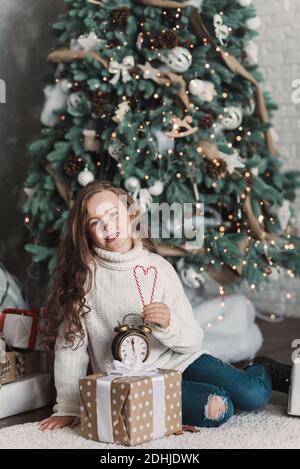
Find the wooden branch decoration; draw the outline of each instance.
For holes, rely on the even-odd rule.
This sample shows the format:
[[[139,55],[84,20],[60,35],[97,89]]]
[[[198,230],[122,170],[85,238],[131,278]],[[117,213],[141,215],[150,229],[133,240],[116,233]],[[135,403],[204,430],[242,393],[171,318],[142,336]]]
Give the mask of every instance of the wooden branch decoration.
[[[76,60],[83,60],[87,57],[90,57],[101,63],[105,68],[108,68],[108,60],[104,58],[94,51],[89,51],[89,52],[82,50],[76,51],[78,50],[64,49],[59,49],[61,50],[56,50],[52,52],[48,55],[47,60],[51,62],[58,63],[62,62],[65,63],[70,63]]]
[[[256,237],[258,239],[262,241],[269,240],[277,240],[279,236],[269,233],[265,232],[264,227],[259,222],[253,212],[251,204],[250,198],[251,197],[247,196],[244,203],[244,210],[247,216],[250,228]]]
[[[163,256],[177,257],[191,255],[204,255],[206,249],[202,248],[193,250],[184,248],[184,245],[173,245],[157,244],[158,253]],[[237,269],[237,271],[234,271],[227,266],[223,266],[220,271],[218,271],[212,268],[208,269],[208,274],[212,279],[221,284],[225,285],[229,285],[236,282],[239,278],[239,273],[240,269]]]
[[[174,9],[181,8],[181,9],[185,8],[190,5],[187,5],[189,4],[183,2],[183,3],[175,1],[176,0],[136,0],[137,3],[148,6],[153,6],[168,9]]]
[[[267,109],[265,103],[264,97],[259,84],[255,79],[236,58],[223,50],[215,42],[211,36],[204,23],[200,14],[196,8],[193,8],[190,18],[196,34],[202,40],[205,38],[213,45],[220,55],[223,61],[232,72],[239,75],[253,84],[255,88],[256,102],[262,123],[269,124],[269,118]],[[272,135],[269,128],[265,133],[266,140],[269,152],[276,156],[277,152],[274,146]]]
[[[220,157],[219,152],[217,146],[213,143],[209,141],[204,140],[200,140],[199,143],[199,148],[201,148],[201,153],[203,157],[212,160],[219,159]]]
[[[187,94],[186,83],[182,76],[176,74],[172,72],[166,72],[165,74],[169,77],[173,84],[179,86],[179,90],[178,95],[181,100],[185,106],[187,110],[188,112],[190,107],[190,102],[189,98]]]
[[[58,191],[60,195],[65,202],[68,208],[71,208],[73,203],[72,194],[67,185],[62,182],[58,180],[56,173],[52,166],[50,162],[45,165],[46,171],[47,171],[49,175],[51,175],[55,182]]]
[[[86,58],[86,57],[90,57],[101,63],[104,67],[104,68],[108,69],[109,65],[109,60],[104,58],[98,53],[94,51],[89,51],[89,52],[82,50],[60,49],[52,52],[48,55],[47,60],[54,63],[70,63],[76,60],[82,60]],[[156,83],[167,86],[174,85],[179,85],[179,90],[178,95],[186,108],[189,109],[190,102],[187,94],[186,93],[186,84],[184,79],[180,76],[172,72],[163,73],[158,71],[158,75],[155,79],[151,77]],[[133,75],[138,70],[134,67],[128,71]]]
[[[235,283],[239,280],[239,274],[228,267],[227,266],[223,266],[220,271],[209,269],[208,274],[211,278],[220,284],[225,286],[228,285]]]
[[[248,219],[249,225],[251,230],[258,240],[275,240],[279,237],[269,233],[265,232],[264,227],[258,221],[253,212],[251,204],[250,198],[251,197],[247,196],[244,203],[244,210]],[[201,150],[202,157],[207,159],[212,160],[220,158],[219,152],[217,146],[213,143],[203,140],[199,140],[199,146]]]

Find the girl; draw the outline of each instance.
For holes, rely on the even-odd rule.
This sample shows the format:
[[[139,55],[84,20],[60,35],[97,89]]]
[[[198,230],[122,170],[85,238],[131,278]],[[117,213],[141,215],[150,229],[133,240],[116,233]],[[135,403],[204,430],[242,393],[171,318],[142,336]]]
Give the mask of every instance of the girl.
[[[90,359],[93,373],[106,371],[107,365],[112,361],[111,346],[114,335],[114,328],[127,313],[142,314],[143,320],[152,325],[152,352],[146,363],[161,368],[179,369],[183,374],[183,423],[207,427],[219,426],[233,415],[234,407],[247,410],[262,408],[270,399],[272,387],[277,389],[285,385],[285,379],[289,379],[289,367],[279,367],[273,362],[253,364],[244,370],[239,370],[208,354],[202,347],[203,331],[194,317],[192,308],[185,294],[180,280],[173,266],[158,254],[154,239],[136,236],[139,224],[134,225],[139,215],[133,212],[134,201],[124,190],[109,183],[96,181],[87,185],[79,192],[72,208],[57,256],[57,264],[54,274],[52,289],[46,303],[47,318],[46,331],[48,344],[56,342],[55,357],[55,381],[57,392],[57,402],[52,416],[39,424],[41,430],[62,428],[66,426],[75,427],[79,422],[79,379],[87,374],[88,363]],[[145,305],[142,312],[132,270],[137,263],[143,266],[155,265],[158,273],[153,302]]]

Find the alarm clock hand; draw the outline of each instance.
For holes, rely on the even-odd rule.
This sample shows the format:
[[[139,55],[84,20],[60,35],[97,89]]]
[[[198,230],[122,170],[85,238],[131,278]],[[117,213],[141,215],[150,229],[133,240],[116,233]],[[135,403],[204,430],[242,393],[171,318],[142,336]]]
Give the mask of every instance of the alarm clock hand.
[[[138,355],[135,349],[135,342],[133,337],[131,340],[132,346],[133,358],[137,360],[138,359]]]
[[[132,349],[134,353],[135,351],[135,346],[134,339],[133,337],[131,341],[132,345]]]

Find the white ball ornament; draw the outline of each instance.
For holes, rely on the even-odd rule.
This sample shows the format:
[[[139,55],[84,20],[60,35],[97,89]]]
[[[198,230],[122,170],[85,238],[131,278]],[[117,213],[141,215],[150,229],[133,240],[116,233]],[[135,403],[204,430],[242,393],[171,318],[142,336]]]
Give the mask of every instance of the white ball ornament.
[[[242,108],[240,107],[235,107],[231,106],[233,107],[229,107],[225,117],[222,120],[222,127],[227,130],[233,130],[239,127],[242,123],[243,117]]]
[[[124,184],[126,189],[128,192],[132,192],[136,191],[140,189],[140,183],[139,179],[133,176],[126,179]]]
[[[192,288],[198,288],[205,284],[206,280],[204,275],[198,272],[192,267],[187,267],[189,268],[184,268],[180,273],[180,275],[184,283],[188,286]]]
[[[190,81],[189,86],[189,90],[191,94],[198,97],[204,101],[211,102],[216,95],[217,97],[217,92],[215,86],[212,82],[198,79],[194,79]]]
[[[204,90],[204,81],[202,80],[194,79],[196,80],[191,80],[189,86],[190,93],[196,96],[203,92]]]
[[[70,107],[76,107],[81,102],[84,97],[84,94],[81,92],[73,92],[69,97],[67,103],[69,108]]]
[[[194,79],[190,81],[189,86],[189,90],[192,95],[200,95],[204,90],[204,81],[199,79]]]
[[[249,28],[247,29],[256,30],[260,27],[261,24],[261,20],[260,17],[253,17],[255,18],[251,18],[246,21],[246,26]]]
[[[188,70],[192,63],[192,56],[188,49],[181,47],[175,47],[169,51],[166,55],[160,53],[159,57],[162,62],[169,66],[172,71],[182,73]]]
[[[184,284],[191,288],[198,288],[205,284],[206,283],[206,279],[205,275],[201,273],[194,268],[194,266],[186,266],[183,259],[181,259],[181,260],[177,262],[177,267],[180,277]]]
[[[252,0],[238,0],[238,2],[241,6],[245,7],[249,6],[253,3]]]
[[[108,152],[111,157],[117,161],[119,161],[124,155],[124,145],[120,142],[115,142],[117,143],[110,144],[108,148]]]
[[[84,170],[79,173],[77,178],[80,185],[85,186],[89,183],[93,181],[95,178],[93,173],[86,167]]]
[[[157,149],[160,154],[162,154],[165,152],[170,151],[170,152],[174,150],[175,142],[174,144],[174,139],[167,136],[165,132],[157,129],[153,129],[152,132],[157,144]]]
[[[153,196],[157,196],[161,195],[164,189],[164,185],[162,181],[158,180],[156,181],[155,181],[153,185],[149,187],[149,193]]]

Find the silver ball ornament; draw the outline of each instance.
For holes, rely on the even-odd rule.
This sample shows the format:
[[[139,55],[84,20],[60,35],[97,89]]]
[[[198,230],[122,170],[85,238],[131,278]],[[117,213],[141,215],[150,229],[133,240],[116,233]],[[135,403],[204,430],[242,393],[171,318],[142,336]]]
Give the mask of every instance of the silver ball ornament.
[[[164,56],[161,52],[159,57],[162,62],[169,66],[172,71],[182,73],[188,70],[192,63],[192,56],[188,49],[181,47],[176,47],[172,49]]]
[[[233,107],[229,107],[225,117],[222,120],[222,127],[227,130],[233,130],[239,127],[242,123],[243,117],[242,109],[241,107],[237,107],[231,106]]]
[[[119,161],[124,155],[124,144],[120,142],[115,142],[117,143],[110,144],[108,148],[108,152],[111,157],[117,161]]]
[[[199,79],[194,79],[190,81],[189,86],[189,90],[192,95],[199,95],[203,92],[204,88],[204,81]]]
[[[68,107],[72,108],[75,107],[80,104],[80,103],[84,97],[84,94],[81,92],[73,92],[69,97],[67,103]]]
[[[86,167],[84,170],[79,173],[77,179],[80,185],[85,186],[89,183],[93,181],[95,178],[93,173]]]
[[[149,193],[153,196],[157,196],[161,195],[164,189],[164,185],[162,181],[158,180],[156,181],[155,181],[153,185],[149,187]]]
[[[126,179],[124,184],[127,191],[129,192],[133,192],[140,189],[140,183],[139,179],[133,176]]]
[[[187,268],[189,269],[185,269],[182,273],[182,278],[186,285],[191,287],[194,288],[198,288],[202,286],[205,282],[206,280],[203,274],[197,272],[192,268]]]

